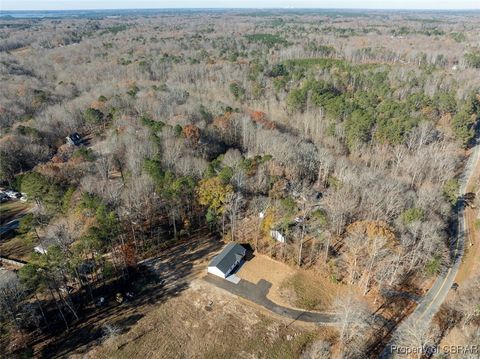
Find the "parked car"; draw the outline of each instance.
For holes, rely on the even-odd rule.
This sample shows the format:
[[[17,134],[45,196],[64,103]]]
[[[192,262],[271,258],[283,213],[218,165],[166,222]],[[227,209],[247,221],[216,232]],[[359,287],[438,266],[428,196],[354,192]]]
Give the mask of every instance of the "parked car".
[[[80,146],[82,143],[82,138],[77,132],[71,134],[66,137],[66,140],[69,145],[76,146]]]

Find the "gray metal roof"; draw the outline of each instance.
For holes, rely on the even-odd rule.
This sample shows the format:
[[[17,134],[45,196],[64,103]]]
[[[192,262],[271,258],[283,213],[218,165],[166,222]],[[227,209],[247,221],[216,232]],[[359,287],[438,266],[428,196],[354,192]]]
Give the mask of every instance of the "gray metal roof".
[[[208,265],[212,267],[216,267],[224,273],[226,273],[233,265],[239,261],[244,257],[246,253],[246,249],[238,243],[230,242],[224,248],[217,256],[216,255]]]

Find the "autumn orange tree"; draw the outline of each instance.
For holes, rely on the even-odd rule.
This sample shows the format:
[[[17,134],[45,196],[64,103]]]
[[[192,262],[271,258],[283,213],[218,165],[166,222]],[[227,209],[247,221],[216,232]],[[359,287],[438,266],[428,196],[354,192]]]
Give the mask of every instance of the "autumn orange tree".
[[[200,129],[196,126],[192,124],[187,124],[183,129],[183,133],[186,139],[187,139],[192,142],[191,143],[195,145],[198,144],[200,137]]]

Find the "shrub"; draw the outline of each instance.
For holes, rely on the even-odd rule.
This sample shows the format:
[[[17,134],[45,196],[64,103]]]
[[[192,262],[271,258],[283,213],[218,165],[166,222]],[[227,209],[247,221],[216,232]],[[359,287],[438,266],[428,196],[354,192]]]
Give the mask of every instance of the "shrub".
[[[465,58],[467,65],[473,68],[480,68],[480,53],[476,52],[474,53],[469,53],[465,54]]]
[[[176,137],[180,137],[182,135],[183,131],[183,129],[181,125],[180,124],[176,124],[174,127],[174,133]]]
[[[440,271],[442,262],[440,257],[437,256],[435,257],[429,261],[427,263],[425,267],[425,272],[428,276],[432,276],[437,275]]]
[[[141,117],[141,120],[142,124],[148,127],[154,132],[161,132],[163,128],[165,125],[165,123],[161,121],[155,121],[153,120],[148,116],[145,115]]]
[[[443,193],[446,199],[453,205],[457,203],[459,192],[460,186],[458,180],[456,179],[451,179],[446,182],[446,183],[443,188]]]
[[[90,162],[94,161],[95,159],[95,155],[92,149],[84,147],[81,147],[81,148],[74,152],[73,157],[80,158],[85,161]]]
[[[136,85],[132,85],[127,92],[128,95],[132,97],[135,97],[136,95],[140,90]]]
[[[407,225],[416,221],[422,221],[424,218],[425,214],[422,208],[411,208],[406,210],[400,215],[404,224],[408,224]]]
[[[88,108],[84,113],[84,117],[86,122],[90,124],[99,124],[103,118],[103,114],[100,110],[92,108]]]
[[[236,82],[232,82],[229,86],[229,89],[231,93],[232,93],[236,100],[242,99],[245,93],[245,89],[242,87]]]
[[[288,74],[288,72],[284,64],[275,64],[272,68],[267,74],[267,76],[276,78],[274,77],[287,76]]]

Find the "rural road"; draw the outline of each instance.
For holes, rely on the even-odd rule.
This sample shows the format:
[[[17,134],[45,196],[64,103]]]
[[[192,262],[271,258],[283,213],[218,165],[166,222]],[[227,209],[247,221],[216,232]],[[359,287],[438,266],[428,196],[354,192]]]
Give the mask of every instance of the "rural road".
[[[379,356],[380,359],[386,359],[394,357],[393,346],[397,345],[402,333],[412,326],[424,326],[428,327],[433,317],[439,310],[453,284],[461,264],[464,251],[464,245],[468,230],[464,207],[461,204],[457,210],[458,223],[457,238],[451,244],[452,262],[450,266],[444,269],[437,278],[427,294],[421,298],[417,307],[396,329],[392,334],[392,338]],[[462,174],[459,179],[460,185],[459,193],[462,195],[466,194],[468,184],[471,176],[475,173],[476,166],[479,165],[480,149],[480,144],[478,140],[476,144],[472,149],[472,152]]]
[[[1,226],[0,227],[0,239],[4,234],[9,232],[11,230],[17,229],[19,226],[19,219],[21,218],[17,218]]]

